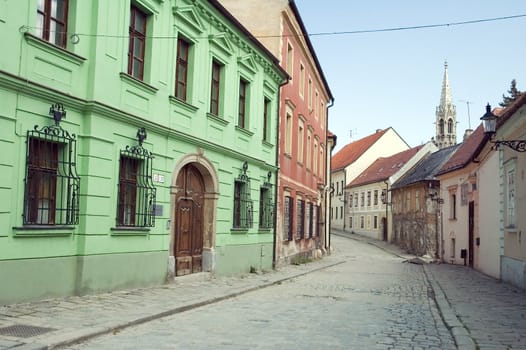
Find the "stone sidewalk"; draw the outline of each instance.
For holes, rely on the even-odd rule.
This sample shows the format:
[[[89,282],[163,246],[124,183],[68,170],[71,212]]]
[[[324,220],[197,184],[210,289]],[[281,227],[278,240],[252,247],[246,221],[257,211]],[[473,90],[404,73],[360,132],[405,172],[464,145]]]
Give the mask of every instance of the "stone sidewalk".
[[[78,297],[59,298],[27,303],[0,306],[0,350],[34,350],[59,348],[103,334],[120,331],[120,329],[230,298],[252,291],[280,283],[289,279],[301,276],[314,271],[340,264],[344,262],[335,254],[301,265],[290,265],[268,273],[246,275],[228,278],[214,277],[206,273],[201,273],[177,278],[174,282],[159,286]]]
[[[444,322],[452,334],[459,349],[468,350],[526,349],[526,291],[517,288],[464,266],[433,263],[433,259],[422,259],[424,271],[428,281],[434,292],[434,297]],[[334,231],[338,235],[369,243],[408,261],[414,261],[415,257],[402,251],[398,246],[351,233]]]
[[[120,329],[223,300],[272,285],[344,262],[343,254],[336,253],[306,264],[286,266],[278,270],[263,274],[251,274],[229,278],[217,278],[205,273],[179,277],[174,282],[160,286],[79,297],[70,297],[4,306],[0,306],[0,350],[31,350],[60,348],[102,334],[116,332]],[[423,268],[444,322],[451,332],[459,349],[466,350],[526,349],[526,292],[512,287],[465,267],[445,264],[433,264],[423,261]],[[411,262],[420,262],[394,245],[353,234],[333,231],[338,235],[368,243]]]

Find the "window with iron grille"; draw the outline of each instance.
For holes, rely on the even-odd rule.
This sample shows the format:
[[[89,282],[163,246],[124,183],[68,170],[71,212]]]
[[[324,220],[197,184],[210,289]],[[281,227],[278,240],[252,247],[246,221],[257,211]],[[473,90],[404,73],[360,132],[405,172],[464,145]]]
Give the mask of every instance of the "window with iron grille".
[[[175,96],[183,101],[187,101],[188,77],[189,52],[190,44],[182,38],[179,38],[177,44],[177,50],[176,73],[176,79]]]
[[[233,222],[233,227],[236,229],[247,229],[252,227],[253,223],[253,203],[251,199],[250,188],[250,179],[246,172],[248,168],[247,161],[243,165],[243,171],[234,182],[234,199]]]
[[[285,196],[284,201],[284,226],[283,230],[284,234],[283,240],[293,241],[293,216],[294,200],[293,198],[289,196]]]
[[[312,203],[308,203],[307,205],[306,212],[307,234],[307,237],[312,239],[313,235],[313,224],[312,220],[313,216],[313,207]]]
[[[297,214],[296,239],[301,239],[305,237],[305,203],[303,200],[299,199],[297,201]]]
[[[272,195],[272,184],[266,181],[260,189],[260,197],[259,220],[259,227],[263,229],[270,229],[273,227],[274,217],[274,203]]]
[[[312,214],[313,230],[313,237],[317,237],[318,235],[318,220],[320,207],[318,205],[314,205],[313,213]]]
[[[145,55],[146,37],[146,33],[147,15],[133,4],[130,9],[129,37],[128,58],[128,74],[139,80],[143,80],[144,74]]]
[[[80,179],[76,172],[76,136],[67,132],[57,124],[39,129],[36,125],[34,130],[28,131],[27,136],[26,170],[23,221],[24,225],[76,225],[79,221],[79,193]]]
[[[68,0],[39,0],[37,4],[37,12],[36,35],[42,39],[60,47],[66,48],[67,40],[68,3]]]
[[[121,150],[120,158],[117,211],[116,225],[119,227],[155,227],[154,207],[156,202],[156,189],[153,185],[152,178],[152,161],[153,157],[149,151],[145,149],[140,145],[129,147],[128,145],[125,150]]]

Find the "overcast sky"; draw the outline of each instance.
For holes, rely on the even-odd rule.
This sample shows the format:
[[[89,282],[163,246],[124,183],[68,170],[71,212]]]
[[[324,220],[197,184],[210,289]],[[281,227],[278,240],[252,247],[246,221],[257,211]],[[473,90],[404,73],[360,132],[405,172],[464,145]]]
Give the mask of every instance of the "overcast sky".
[[[457,140],[461,141],[464,130],[470,126],[476,128],[488,102],[496,107],[509,88],[512,79],[516,79],[519,90],[526,91],[526,17],[469,24],[409,30],[384,31],[356,34],[312,35],[311,39],[336,102],[329,112],[329,129],[337,135],[337,150],[351,141],[350,131],[355,141],[378,130],[392,126],[411,147],[430,140],[435,134],[435,109],[439,105],[445,59],[447,60],[452,97],[457,109]],[[443,0],[439,1],[403,0],[371,0],[367,1],[349,0],[295,0],[309,34],[374,30],[461,22],[509,16],[526,15],[525,0]]]

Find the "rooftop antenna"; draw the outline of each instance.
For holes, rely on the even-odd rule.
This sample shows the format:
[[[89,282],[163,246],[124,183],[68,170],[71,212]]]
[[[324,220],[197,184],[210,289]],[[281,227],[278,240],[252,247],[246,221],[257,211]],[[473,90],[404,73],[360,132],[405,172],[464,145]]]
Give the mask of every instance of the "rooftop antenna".
[[[351,143],[353,140],[353,136],[356,136],[357,134],[357,129],[355,128],[354,130],[350,129],[349,131]]]
[[[473,103],[472,102],[467,100],[458,100],[461,102],[465,102],[467,106],[468,120],[468,129],[471,129],[470,118],[470,109],[469,105]]]

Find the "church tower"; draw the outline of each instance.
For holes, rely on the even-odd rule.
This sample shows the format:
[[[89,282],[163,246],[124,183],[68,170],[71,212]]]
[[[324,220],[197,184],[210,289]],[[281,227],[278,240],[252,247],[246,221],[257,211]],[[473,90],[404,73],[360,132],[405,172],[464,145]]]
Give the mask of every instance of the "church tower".
[[[452,102],[451,90],[449,85],[447,60],[444,65],[444,73],[441,93],[440,104],[436,109],[436,134],[434,141],[439,149],[445,148],[457,144],[456,128],[457,124],[456,115],[456,107]]]

